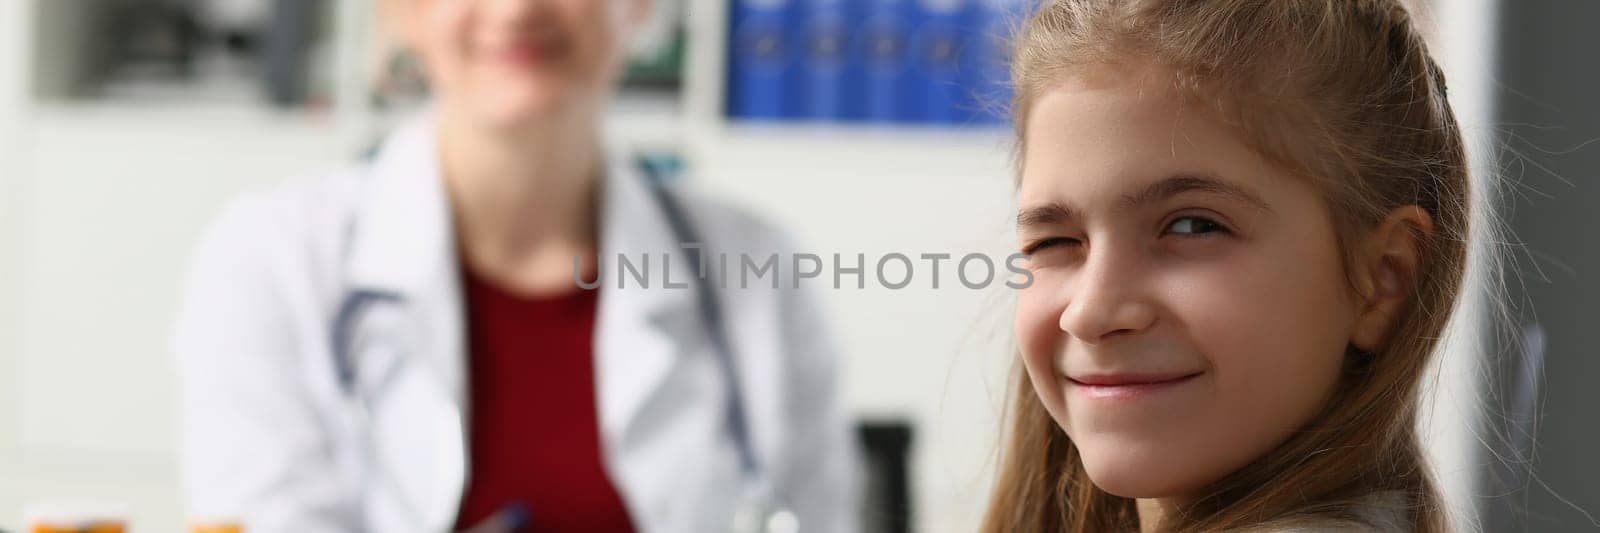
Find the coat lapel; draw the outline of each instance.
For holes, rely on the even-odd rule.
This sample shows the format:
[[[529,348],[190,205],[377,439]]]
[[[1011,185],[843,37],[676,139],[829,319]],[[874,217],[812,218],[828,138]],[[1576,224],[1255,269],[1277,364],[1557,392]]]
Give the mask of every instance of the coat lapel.
[[[366,198],[357,212],[347,261],[349,281],[354,289],[384,292],[398,296],[416,328],[416,353],[458,407],[465,407],[463,315],[456,247],[447,195],[443,186],[431,114],[403,125],[382,147],[374,160]]]
[[[625,156],[611,156],[605,174],[601,221],[600,266],[601,295],[595,343],[601,425],[606,442],[625,446],[637,414],[650,400],[677,365],[687,338],[699,334],[694,289],[663,287],[668,274],[674,283],[692,282],[692,273],[666,218],[639,170]],[[648,255],[649,287],[641,287],[632,276],[619,271],[619,262],[624,256],[638,268]]]
[[[371,476],[376,485],[368,504],[369,526],[382,531],[448,530],[454,519],[464,487],[468,458],[466,452],[463,314],[456,248],[448,202],[441,175],[431,114],[424,114],[390,135],[373,162],[360,206],[355,213],[346,260],[347,291],[376,292],[392,299],[393,304],[363,321],[374,338],[384,341],[352,354],[358,382],[374,383],[370,417]]]

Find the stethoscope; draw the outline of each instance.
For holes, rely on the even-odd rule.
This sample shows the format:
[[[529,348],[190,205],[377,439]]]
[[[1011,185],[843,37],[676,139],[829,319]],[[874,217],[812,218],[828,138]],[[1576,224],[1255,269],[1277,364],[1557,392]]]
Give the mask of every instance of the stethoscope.
[[[772,483],[755,449],[748,422],[734,348],[727,333],[722,308],[712,285],[703,277],[698,277],[693,284],[702,325],[713,349],[718,369],[724,378],[727,401],[726,424],[738,454],[741,482],[740,498],[728,528],[734,533],[797,533],[800,527],[798,518]],[[349,292],[339,307],[332,330],[331,347],[339,386],[353,413],[353,421],[363,445],[357,446],[362,479],[382,479],[388,471],[372,452],[373,399],[379,397],[410,358],[401,353],[382,368],[377,376],[361,376],[354,357],[359,339],[356,326],[379,305],[402,303],[398,295],[372,290],[355,290]],[[669,162],[644,158],[638,162],[653,197],[666,219],[675,239],[689,261],[691,272],[704,273],[699,235],[680,203],[666,184],[676,175],[676,167]],[[397,494],[418,524],[422,522],[421,507]],[[376,378],[370,387],[364,387],[361,381],[371,377]],[[461,430],[459,417],[455,422]]]

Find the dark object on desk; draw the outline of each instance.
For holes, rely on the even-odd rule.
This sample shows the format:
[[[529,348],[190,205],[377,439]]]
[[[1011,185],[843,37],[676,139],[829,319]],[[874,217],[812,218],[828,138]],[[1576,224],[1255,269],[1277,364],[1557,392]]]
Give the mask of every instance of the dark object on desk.
[[[272,103],[285,107],[296,106],[306,102],[309,92],[309,80],[310,44],[314,37],[318,0],[275,0],[270,22],[263,36],[264,78],[266,93]]]
[[[910,529],[912,511],[910,503],[908,462],[913,430],[910,424],[904,421],[869,421],[858,424],[858,435],[865,451],[865,487],[861,512],[862,531],[866,533],[907,533]]]

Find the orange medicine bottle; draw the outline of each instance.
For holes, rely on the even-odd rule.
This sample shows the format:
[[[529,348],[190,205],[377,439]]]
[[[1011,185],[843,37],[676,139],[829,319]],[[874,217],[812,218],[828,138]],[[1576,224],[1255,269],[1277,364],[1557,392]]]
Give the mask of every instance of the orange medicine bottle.
[[[125,533],[126,529],[125,524],[119,521],[99,521],[70,527],[48,524],[35,524],[32,528],[31,533]]]
[[[190,533],[243,533],[243,528],[241,525],[229,523],[219,523],[215,524],[198,524],[191,527]]]

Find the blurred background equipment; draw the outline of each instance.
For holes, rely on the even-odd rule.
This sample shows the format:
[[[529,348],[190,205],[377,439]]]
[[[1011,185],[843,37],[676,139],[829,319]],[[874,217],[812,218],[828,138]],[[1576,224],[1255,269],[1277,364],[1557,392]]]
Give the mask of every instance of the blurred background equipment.
[[[51,99],[110,99],[134,102],[191,102],[197,99],[266,99],[280,107],[300,106],[328,100],[328,77],[318,74],[315,62],[326,61],[326,48],[319,39],[329,3],[316,0],[61,0],[38,4],[36,50],[49,56],[34,56],[38,72],[34,92]]]
[[[905,421],[863,421],[857,429],[865,459],[861,524],[863,533],[910,533],[913,521],[910,484],[910,451],[914,429]]]
[[[269,24],[264,28],[257,29],[256,33],[261,36],[262,45],[260,53],[267,96],[275,104],[286,107],[307,101],[312,68],[308,63],[312,49],[310,45],[316,40],[318,16],[316,8],[327,3],[316,0],[275,0]]]
[[[650,19],[644,23],[635,35],[629,54],[630,62],[623,83],[624,87],[637,90],[656,90],[675,91],[681,88],[686,50],[687,29],[686,25],[687,9],[686,0],[655,0]]]
[[[287,107],[326,102],[330,95],[329,76],[318,71],[317,64],[328,60],[321,38],[331,2],[315,0],[62,0],[38,3],[38,26],[42,31],[35,34],[36,50],[45,55],[34,57],[39,70],[34,92],[50,99],[102,99],[149,102],[187,102],[196,99],[265,99],[277,105]]]
[[[103,73],[106,79],[131,78],[160,78],[185,79],[193,76],[197,53],[202,41],[197,21],[186,4],[172,1],[160,2],[120,0],[105,3],[101,15],[95,18],[96,34],[104,37],[94,42],[95,57],[89,61],[85,81],[94,83],[94,73]]]

